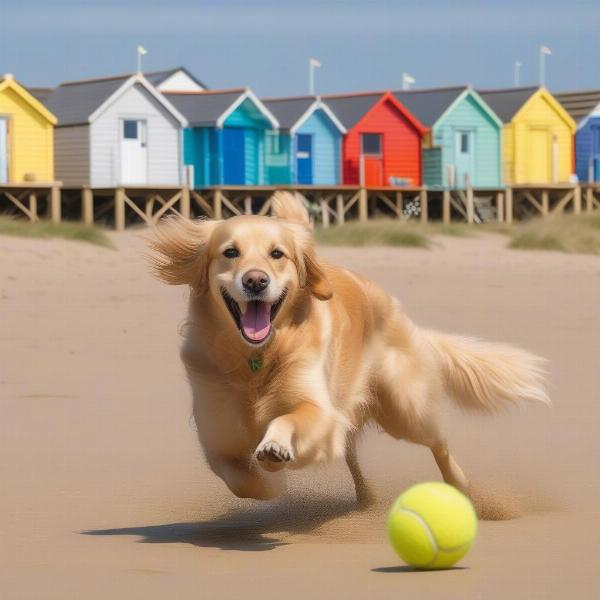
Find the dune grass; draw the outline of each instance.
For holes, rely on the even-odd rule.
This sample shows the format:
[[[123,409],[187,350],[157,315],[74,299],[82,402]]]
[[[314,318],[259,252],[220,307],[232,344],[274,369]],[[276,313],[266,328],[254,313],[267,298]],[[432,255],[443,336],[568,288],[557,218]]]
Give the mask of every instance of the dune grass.
[[[565,215],[549,217],[542,219],[536,219],[524,224],[516,226],[511,235],[510,248],[534,250],[548,250],[572,253],[600,255],[600,214],[592,214],[588,215]]]
[[[342,226],[336,226],[325,229],[319,228],[314,232],[317,242],[324,245],[361,247],[368,246],[393,246],[429,248],[431,243],[428,235],[417,226],[402,222],[384,219],[380,219],[362,223],[355,221],[347,223]]]
[[[45,220],[32,223],[24,219],[18,219],[6,216],[0,216],[0,235],[6,235],[10,236],[47,239],[52,238],[58,238],[89,243],[108,248],[114,247],[107,235],[100,228],[69,222],[55,223]]]

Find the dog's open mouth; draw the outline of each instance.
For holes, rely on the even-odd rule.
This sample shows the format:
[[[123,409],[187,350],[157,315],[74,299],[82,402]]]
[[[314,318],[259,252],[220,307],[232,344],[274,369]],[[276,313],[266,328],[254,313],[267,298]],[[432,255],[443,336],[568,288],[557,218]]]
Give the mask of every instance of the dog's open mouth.
[[[287,293],[285,289],[278,300],[274,303],[266,302],[258,300],[253,300],[246,302],[244,308],[229,295],[226,290],[222,289],[221,293],[225,303],[237,326],[245,340],[249,343],[254,344],[259,344],[265,341],[271,333],[272,323],[279,311]]]

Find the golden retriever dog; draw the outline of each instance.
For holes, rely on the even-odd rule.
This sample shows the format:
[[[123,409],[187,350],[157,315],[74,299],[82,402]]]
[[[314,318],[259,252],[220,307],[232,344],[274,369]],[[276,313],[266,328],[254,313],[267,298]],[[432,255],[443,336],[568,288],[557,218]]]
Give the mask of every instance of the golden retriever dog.
[[[272,201],[273,216],[238,216],[225,220],[169,220],[158,229],[153,244],[153,270],[165,283],[191,286],[189,312],[181,354],[193,392],[193,417],[208,464],[236,496],[271,500],[285,491],[285,470],[345,456],[355,484],[358,501],[365,506],[373,499],[357,461],[355,440],[358,432],[369,422],[376,422],[388,435],[429,447],[445,481],[468,493],[469,481],[452,455],[437,420],[439,405],[447,397],[465,409],[491,412],[504,405],[526,401],[549,402],[544,390],[540,358],[521,350],[421,329],[410,320],[395,299],[361,275],[326,263],[316,256],[308,214],[300,200],[290,193],[278,192]]]

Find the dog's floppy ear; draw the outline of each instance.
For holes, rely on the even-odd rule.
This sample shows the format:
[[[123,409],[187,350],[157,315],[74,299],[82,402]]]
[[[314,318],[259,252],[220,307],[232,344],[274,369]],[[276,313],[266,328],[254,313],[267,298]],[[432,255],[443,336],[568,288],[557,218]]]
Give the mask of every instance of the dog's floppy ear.
[[[309,288],[313,296],[320,300],[328,300],[332,297],[333,293],[330,283],[325,273],[323,266],[317,257],[315,252],[313,239],[311,233],[304,227],[290,223],[288,226],[290,229],[294,240],[296,257],[294,261],[297,269],[300,287],[305,288]]]
[[[150,258],[153,271],[158,278],[171,285],[190,285],[196,293],[201,293],[207,289],[208,281],[208,246],[211,234],[219,221],[199,220],[192,221],[182,217],[165,218],[156,229],[154,237],[150,242],[150,246],[154,253]]]
[[[273,195],[271,202],[272,213],[274,217],[304,226],[308,228],[312,229],[308,212],[301,198],[294,193],[280,190]]]

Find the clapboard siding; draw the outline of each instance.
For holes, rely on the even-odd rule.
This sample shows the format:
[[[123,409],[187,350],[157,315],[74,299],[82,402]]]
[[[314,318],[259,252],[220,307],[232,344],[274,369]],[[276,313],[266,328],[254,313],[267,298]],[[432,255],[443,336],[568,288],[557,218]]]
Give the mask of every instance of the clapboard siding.
[[[181,148],[180,126],[171,114],[139,83],[128,89],[115,100],[90,126],[91,145],[91,185],[95,187],[117,185],[121,182],[120,151],[122,119],[139,119],[147,121],[148,184],[161,185],[180,185],[182,178],[180,166]]]
[[[499,187],[502,181],[501,172],[501,128],[498,122],[493,120],[482,106],[479,100],[469,93],[462,96],[459,100],[435,125],[433,129],[433,141],[435,146],[443,147],[442,160],[442,175],[444,184],[448,186],[448,166],[455,166],[456,156],[456,133],[460,130],[470,130],[473,135],[474,171],[471,175],[471,184],[475,187]],[[425,184],[431,184],[426,177]]]
[[[9,130],[8,141],[9,163],[9,182],[22,182],[26,176],[40,182],[48,182],[54,179],[53,135],[54,127],[42,114],[26,101],[22,95],[8,87],[0,91],[0,116],[7,117]]]
[[[580,181],[595,181],[595,173],[593,167],[593,161],[600,159],[600,148],[594,148],[594,129],[600,129],[600,115],[596,116],[590,116],[578,131],[575,138],[576,173]]]
[[[90,185],[90,159],[89,136],[89,125],[67,127],[58,127],[55,131],[55,159],[56,179],[62,182],[64,186]]]
[[[443,184],[442,169],[442,147],[423,148],[423,179],[425,184],[432,187],[441,187]]]
[[[344,183],[354,185],[359,183],[360,173],[361,133],[375,133],[382,134],[383,144],[383,185],[388,185],[392,177],[405,179],[409,181],[411,185],[421,185],[421,134],[405,115],[389,100],[385,100],[374,107],[349,131],[344,140],[343,153],[344,158],[343,175]]]

